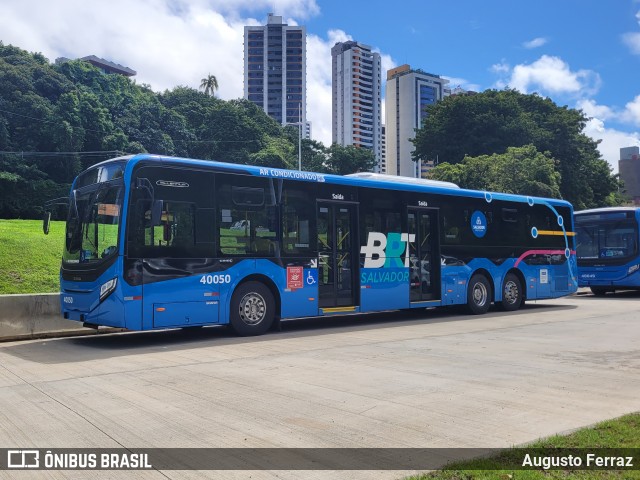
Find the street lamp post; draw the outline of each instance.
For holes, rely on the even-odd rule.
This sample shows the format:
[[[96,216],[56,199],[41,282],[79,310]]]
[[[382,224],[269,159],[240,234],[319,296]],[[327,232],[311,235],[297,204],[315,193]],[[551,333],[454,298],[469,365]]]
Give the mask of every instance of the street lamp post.
[[[298,168],[300,172],[302,169],[301,145],[302,135],[302,131],[301,110],[301,104],[299,104],[299,119],[298,123],[299,131],[298,158]]]

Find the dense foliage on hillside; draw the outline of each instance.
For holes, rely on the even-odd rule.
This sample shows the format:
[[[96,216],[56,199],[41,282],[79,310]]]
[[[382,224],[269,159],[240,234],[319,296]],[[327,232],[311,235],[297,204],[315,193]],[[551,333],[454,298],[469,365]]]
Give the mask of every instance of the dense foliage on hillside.
[[[535,156],[539,152],[551,160],[559,176],[560,196],[573,203],[576,208],[598,207],[615,204],[621,201],[618,182],[609,165],[601,156],[597,148],[597,143],[583,132],[588,119],[582,111],[558,106],[553,101],[535,94],[523,94],[513,90],[488,90],[479,94],[468,96],[451,96],[428,107],[428,115],[422,127],[416,132],[414,158],[455,165],[455,168],[436,169],[433,173],[434,178],[462,179],[461,186],[472,188],[483,182],[474,175],[458,175],[463,169],[472,170],[477,163],[470,160],[476,158],[490,162],[498,160],[486,158],[493,155],[506,155],[499,161],[517,165],[521,162],[511,162],[510,147],[535,147],[529,153]],[[530,188],[532,182],[522,182],[511,186],[511,192],[535,195],[545,191],[537,180],[532,176],[533,183],[537,183],[536,192],[522,191],[519,187]],[[486,179],[488,184],[508,184],[511,180],[508,168],[500,174],[509,176],[495,179]],[[473,179],[470,184],[465,184],[463,179]],[[522,172],[514,172],[514,176],[522,176]],[[534,174],[540,177],[540,169]]]
[[[121,75],[106,75],[88,63],[81,61],[53,64],[41,54],[28,52],[0,41],[0,218],[39,218],[45,200],[67,195],[72,179],[83,169],[102,160],[119,155],[144,152],[294,169],[298,167],[298,132],[296,127],[282,127],[251,102],[244,100],[225,101],[190,87],[180,86],[160,93]],[[416,159],[445,161],[454,166],[434,170],[434,177],[450,179],[470,188],[505,189],[519,193],[561,196],[580,208],[619,203],[619,186],[608,165],[599,155],[596,143],[583,133],[586,118],[582,112],[557,106],[550,100],[509,90],[499,91],[490,90],[474,96],[449,97],[429,107],[429,115],[415,137]],[[326,146],[311,140],[302,140],[302,169],[342,174],[371,169],[375,162],[372,152],[354,147]],[[493,164],[487,171],[503,177],[520,164],[517,183],[509,182],[510,177],[499,179],[480,178],[477,172],[480,164]],[[534,147],[528,150],[508,153],[509,147]]]
[[[102,160],[119,155],[146,152],[246,164],[288,168],[298,168],[298,133],[295,127],[282,127],[251,102],[243,100],[224,101],[189,87],[179,86],[161,93],[153,92],[148,85],[138,85],[134,80],[118,75],[106,75],[85,61],[71,61],[60,65],[52,64],[43,55],[30,53],[0,41],[0,218],[39,218],[45,200],[67,195],[73,178],[85,168]],[[373,153],[350,147],[333,146],[328,148],[317,142],[302,140],[303,168],[330,173],[348,173],[372,168]]]

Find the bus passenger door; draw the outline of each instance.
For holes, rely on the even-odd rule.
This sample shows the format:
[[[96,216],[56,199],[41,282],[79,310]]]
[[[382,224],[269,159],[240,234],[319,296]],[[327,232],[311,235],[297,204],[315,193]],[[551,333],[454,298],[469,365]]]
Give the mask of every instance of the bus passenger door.
[[[437,300],[441,299],[441,275],[440,252],[438,224],[438,210],[425,208],[408,208],[409,258],[410,302]]]
[[[356,206],[351,204],[328,202],[318,202],[317,215],[319,308],[330,308],[349,307],[357,305],[357,282],[358,256],[355,250],[357,244],[355,236],[357,231],[355,222]]]

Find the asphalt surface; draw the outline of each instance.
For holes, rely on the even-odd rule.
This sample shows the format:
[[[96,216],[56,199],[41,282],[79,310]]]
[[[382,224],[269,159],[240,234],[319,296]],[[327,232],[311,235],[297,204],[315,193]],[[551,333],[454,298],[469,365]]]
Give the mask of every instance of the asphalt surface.
[[[292,321],[284,323],[282,331],[255,338],[239,338],[223,328],[116,334],[0,343],[0,448],[392,448],[499,448],[522,444],[640,410],[640,293],[624,293],[602,298],[585,295],[532,303],[514,314],[493,310],[482,316],[470,316],[443,309]],[[63,471],[0,472],[0,478],[312,478],[401,478],[412,471],[287,471],[283,470],[199,471],[159,470],[155,471]]]

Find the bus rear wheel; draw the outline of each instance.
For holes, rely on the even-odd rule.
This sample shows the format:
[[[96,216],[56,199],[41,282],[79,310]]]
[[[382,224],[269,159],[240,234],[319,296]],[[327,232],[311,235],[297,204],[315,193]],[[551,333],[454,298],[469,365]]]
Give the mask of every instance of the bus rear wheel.
[[[275,312],[275,303],[273,295],[269,289],[263,283],[252,281],[240,285],[232,296],[231,302],[230,321],[231,326],[236,333],[241,336],[251,336],[264,334],[271,326],[274,320]]]
[[[602,287],[597,287],[591,286],[590,289],[594,296],[604,296],[608,293],[610,292],[614,292],[614,290],[610,288]]]
[[[472,277],[468,285],[467,298],[467,309],[469,313],[479,315],[487,312],[491,304],[492,292],[491,285],[484,275],[480,274],[475,274]]]
[[[520,308],[523,300],[522,289],[521,283],[518,277],[513,273],[509,273],[505,277],[502,289],[502,309],[506,311],[514,311]]]

